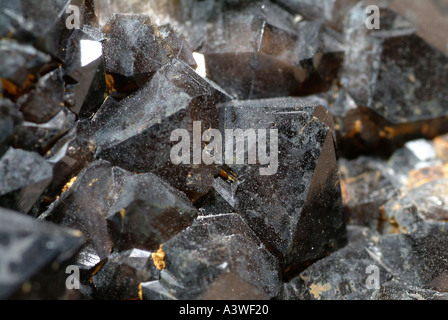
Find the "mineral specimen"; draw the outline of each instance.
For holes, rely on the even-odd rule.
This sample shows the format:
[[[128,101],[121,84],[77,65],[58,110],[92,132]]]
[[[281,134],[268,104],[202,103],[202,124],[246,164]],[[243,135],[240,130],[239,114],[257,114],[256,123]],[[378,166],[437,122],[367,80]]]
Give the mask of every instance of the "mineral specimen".
[[[121,186],[122,180],[122,176],[126,174],[123,170],[112,167],[106,160],[93,163],[85,169],[67,186],[67,190],[58,198],[40,218],[68,227],[81,230],[86,238],[86,242],[85,246],[92,246],[97,255],[102,259],[106,257],[112,251],[113,244],[108,233],[106,219],[107,213]]]
[[[207,23],[213,16],[216,10],[219,10],[223,2],[212,0],[185,0],[181,1],[173,0],[146,1],[134,0],[123,1],[119,0],[94,0],[96,11],[100,25],[104,26],[113,15],[118,13],[135,14],[143,14],[148,15],[151,19],[152,23],[159,25],[170,24],[174,27],[185,37],[190,48],[195,50],[201,47],[206,38],[207,27]]]
[[[284,285],[283,299],[319,299],[346,300],[417,299],[438,299],[446,298],[447,271],[445,247],[446,243],[446,231],[436,226],[428,229],[426,233],[416,233],[411,236],[405,235],[391,235],[381,236],[363,228],[349,226],[349,245],[343,249],[317,262],[288,283]],[[375,280],[369,278],[375,274],[379,277]],[[376,282],[377,286],[372,285]]]
[[[367,299],[447,299],[448,133],[448,89],[447,0],[392,0],[380,1],[346,0],[168,0],[156,1],[82,0],[0,1],[0,237],[0,299],[133,299],[166,300]],[[369,5],[379,5],[379,29],[368,28]]]
[[[325,0],[317,2],[310,0],[275,0],[273,1],[295,13],[308,20],[320,21],[325,23],[335,29],[340,30],[342,29],[343,20],[347,11],[356,4],[357,4],[358,0]]]
[[[130,250],[134,248],[150,250],[154,251],[163,243],[190,225],[196,217],[198,213],[186,196],[163,181],[153,174],[149,173],[139,175],[125,179],[114,205],[111,209],[107,217],[109,230],[114,244],[114,250],[119,251]]]
[[[109,256],[106,263],[101,267],[100,271],[93,276],[92,279],[94,286],[95,297],[98,299],[112,299],[116,300],[131,299],[139,299],[139,283],[158,279],[160,271],[156,269],[152,260],[150,252],[134,249],[127,251],[118,253],[114,253]]]
[[[0,99],[0,157],[7,151],[9,144],[13,138],[14,133],[16,128],[23,122],[23,115],[19,112],[14,104],[10,100],[6,99]]]
[[[379,234],[371,232],[368,228],[364,228],[349,226],[349,244],[348,246],[317,262],[305,270],[300,275],[284,285],[282,299],[331,300],[367,300],[373,298],[378,294],[378,290],[373,290],[366,285],[369,275],[366,271],[368,267],[377,264],[375,255],[379,255],[375,246],[379,240]],[[379,266],[377,271],[381,276],[379,286],[381,286],[392,277],[387,268]]]
[[[346,219],[349,223],[362,226],[368,226],[374,229],[378,228],[382,221],[381,213],[382,207],[390,198],[399,193],[398,189],[393,183],[390,177],[383,171],[384,165],[382,160],[373,158],[367,157],[361,157],[350,161],[343,159],[339,161],[341,173],[341,187]]]
[[[89,118],[97,111],[104,101],[106,93],[106,84],[103,55],[102,51],[101,36],[93,37],[81,30],[74,30],[67,39],[66,47],[64,51],[63,61],[64,60],[63,68],[66,74],[65,76],[69,93],[69,104],[73,112],[74,112],[82,118]]]

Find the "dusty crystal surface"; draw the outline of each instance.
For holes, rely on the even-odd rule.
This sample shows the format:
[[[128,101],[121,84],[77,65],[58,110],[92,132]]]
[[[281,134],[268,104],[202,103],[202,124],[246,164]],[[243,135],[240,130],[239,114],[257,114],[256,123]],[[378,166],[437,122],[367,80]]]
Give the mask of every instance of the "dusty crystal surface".
[[[226,164],[235,181],[229,180],[232,185],[230,204],[239,212],[267,246],[279,259],[286,273],[295,268],[315,260],[344,245],[345,224],[343,214],[332,120],[327,110],[323,107],[318,99],[277,98],[275,99],[229,102],[219,106],[220,126],[227,141],[235,132],[227,132],[234,129],[249,130],[267,130],[270,134],[268,146],[273,146],[274,137],[272,133],[278,134],[278,150],[270,149],[271,156],[278,151],[277,167],[271,157],[269,164],[262,163],[262,154],[259,149],[257,164],[250,165],[238,164]],[[244,149],[236,150],[236,157],[240,151],[248,159],[253,147],[253,140],[245,145]],[[244,136],[239,136],[234,139],[244,142]],[[266,174],[260,174],[265,169]]]
[[[447,231],[448,211],[448,89],[447,0],[397,0],[375,1],[339,0],[165,0],[161,1],[77,0],[0,0],[0,299],[294,300],[355,300],[448,299]],[[367,5],[378,4],[380,29],[369,29]],[[66,270],[79,271],[72,276]]]

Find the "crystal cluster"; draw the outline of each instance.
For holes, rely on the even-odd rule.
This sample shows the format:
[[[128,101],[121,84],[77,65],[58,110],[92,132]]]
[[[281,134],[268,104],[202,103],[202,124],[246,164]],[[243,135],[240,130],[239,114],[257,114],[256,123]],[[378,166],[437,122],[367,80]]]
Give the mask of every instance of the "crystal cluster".
[[[426,5],[398,0],[378,1],[380,29],[368,29],[366,23],[368,2],[356,0],[204,0],[123,1],[115,0],[19,0],[0,2],[0,230],[0,299],[98,299],[197,300],[448,299],[448,231],[448,37],[439,30],[446,26],[447,1],[431,0]]]

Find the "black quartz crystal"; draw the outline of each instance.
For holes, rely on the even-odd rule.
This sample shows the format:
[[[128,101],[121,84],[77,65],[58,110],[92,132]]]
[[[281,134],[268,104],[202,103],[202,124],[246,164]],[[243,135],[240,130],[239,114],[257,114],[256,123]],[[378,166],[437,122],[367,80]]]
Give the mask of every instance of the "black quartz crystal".
[[[189,300],[448,300],[448,197],[448,74],[447,1],[281,0],[171,0],[151,1],[129,0],[0,0],[0,299]]]
[[[236,149],[229,149],[233,156],[229,164],[227,157],[229,150],[225,150],[230,186],[229,202],[243,217],[262,240],[270,251],[279,258],[284,272],[288,273],[320,258],[345,245],[345,228],[333,131],[332,117],[318,99],[279,98],[273,99],[230,102],[219,106],[220,126],[226,141],[236,140]],[[269,148],[270,156],[266,160],[266,150],[261,150],[260,145]],[[246,164],[237,160],[241,156],[247,160]],[[259,158],[251,160],[250,156],[255,153]],[[250,139],[251,131],[259,137]],[[260,140],[263,132],[266,141]],[[241,129],[240,134],[232,129]]]

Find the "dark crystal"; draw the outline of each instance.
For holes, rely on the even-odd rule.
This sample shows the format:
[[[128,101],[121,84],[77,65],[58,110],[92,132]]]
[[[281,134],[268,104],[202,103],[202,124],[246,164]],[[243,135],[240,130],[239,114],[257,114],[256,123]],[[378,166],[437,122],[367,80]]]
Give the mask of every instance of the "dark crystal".
[[[101,36],[94,37],[81,30],[74,30],[67,39],[66,47],[64,53],[64,61],[63,68],[66,74],[66,79],[70,95],[70,106],[72,110],[82,118],[86,118],[90,117],[99,109],[106,97],[106,79],[101,40]]]
[[[126,99],[119,101],[109,97],[90,123],[90,129],[97,148],[96,156],[107,160],[114,164],[135,172],[153,172],[168,182],[176,188],[187,193],[190,198],[195,199],[207,193],[212,186],[214,175],[220,172],[217,166],[197,165],[176,165],[171,161],[170,154],[172,147],[177,144],[169,140],[174,129],[186,129],[192,137],[193,121],[201,121],[202,128],[218,128],[216,105],[229,98],[226,94],[207,80],[202,78],[192,69],[183,62],[175,60],[157,71],[149,83]]]
[[[273,0],[281,6],[295,13],[308,20],[318,21],[323,22],[335,29],[342,30],[343,21],[346,14],[354,5],[358,3],[358,0],[323,0],[318,2],[311,0]]]
[[[192,226],[165,243],[162,248],[166,258],[166,268],[162,271],[160,280],[142,284],[142,294],[144,299],[219,299],[223,297],[227,299],[256,299],[274,297],[278,294],[280,283],[280,276],[277,260],[265,249],[261,245],[260,241],[249,227],[237,214],[211,216],[199,218]]]
[[[343,50],[336,33],[325,28],[319,23],[305,21],[295,24],[293,15],[277,6],[267,1],[248,2],[240,6],[229,5],[224,7],[222,11],[213,21],[209,28],[207,40],[202,50],[205,54],[208,76],[232,95],[240,99],[251,99],[276,97],[294,95],[304,95],[326,91],[339,72]]]
[[[76,123],[76,115],[64,106],[58,114],[46,123],[38,124],[31,122],[24,122],[21,126],[16,129],[16,133],[12,142],[12,145],[16,148],[31,151],[35,151],[43,155],[47,153],[55,143],[71,129],[75,127]]]
[[[379,159],[367,157],[361,157],[354,160],[349,161],[345,159],[340,159],[341,183],[341,187],[346,219],[351,224],[368,226],[374,229],[378,228],[383,219],[381,214],[383,205],[392,197],[399,193],[397,187],[392,183],[391,179],[384,171],[385,164]]]
[[[0,157],[7,151],[9,144],[14,137],[14,133],[16,128],[23,122],[23,115],[19,112],[14,104],[10,100],[6,99],[0,99]]]
[[[234,207],[263,241],[268,249],[278,257],[285,273],[292,273],[309,263],[325,256],[330,252],[341,248],[345,243],[345,225],[340,192],[338,168],[336,158],[331,116],[317,99],[283,98],[274,99],[231,102],[219,106],[221,130],[233,129],[257,129],[278,129],[278,167],[269,175],[260,175],[260,169],[269,167],[261,164],[248,165],[227,164],[233,177],[228,182],[232,184]],[[245,143],[244,151],[245,159],[248,159],[248,147]],[[277,150],[271,149],[271,155]],[[274,168],[271,163],[270,172]]]
[[[41,124],[49,121],[59,113],[64,105],[64,89],[63,73],[62,69],[58,69],[40,78],[33,91],[20,97],[17,102],[18,107],[22,112],[26,121]]]
[[[119,91],[132,91],[144,85],[153,76],[155,72],[174,59],[182,60],[195,68],[196,64],[185,42],[178,36],[174,32],[169,26],[161,26],[160,28],[151,24],[149,17],[144,15],[124,15],[114,14],[103,29],[106,39],[103,44],[105,59],[104,58],[106,72],[113,78],[113,88]]]
[[[368,275],[365,270],[370,266],[378,264],[370,252],[376,253],[376,245],[380,238],[379,234],[371,232],[368,228],[354,227],[348,226],[349,240],[349,245],[327,257],[315,263],[300,274],[300,275],[284,285],[283,294],[282,299],[291,300],[365,300],[374,299],[378,291],[369,289],[366,284]],[[391,275],[387,267],[379,266],[380,280],[380,287],[393,277]]]
[[[8,88],[23,88],[27,85],[27,81],[36,77],[41,68],[47,63],[50,62],[50,56],[37,50],[33,46],[26,44],[20,44],[15,41],[6,39],[2,39],[0,42],[0,59],[2,63],[0,66],[0,77],[3,83],[3,86],[9,89],[10,93],[14,93],[14,90]]]
[[[135,249],[118,253],[114,253],[109,256],[106,263],[101,268],[99,272],[92,277],[92,281],[94,285],[94,299],[120,300],[127,299],[133,299],[135,300],[139,298],[139,283],[158,279],[160,271],[156,269],[151,257],[151,252]]]
[[[153,174],[149,173],[129,177],[123,184],[113,207],[111,208],[107,218],[109,230],[114,244],[114,250],[119,251],[130,250],[133,248],[156,251],[160,245],[190,225],[196,217],[198,213],[186,196],[163,181]]]
[[[31,208],[39,198],[50,182],[53,174],[52,169],[52,165],[38,154],[34,152],[30,152],[19,149],[9,148],[0,160],[0,204],[1,206],[25,213],[28,213]]]
[[[91,164],[78,175],[75,179],[71,181],[67,188],[40,218],[65,226],[76,229],[81,230],[86,238],[86,246],[90,244],[101,259],[106,258],[112,249],[113,244],[108,233],[106,219],[108,211],[120,189],[122,182],[122,176],[128,174],[121,169],[112,167],[107,161],[99,161]]]
[[[339,133],[342,153],[348,155],[362,152],[366,153],[370,150],[382,150],[383,155],[387,155],[407,141],[421,137],[432,138],[441,133],[446,132],[448,115],[444,106],[448,103],[447,84],[448,56],[430,44],[416,30],[416,26],[404,17],[399,15],[386,6],[381,7],[381,30],[370,30],[358,27],[365,23],[366,16],[364,2],[361,2],[349,12],[345,26],[345,40],[346,54],[341,81],[345,89],[359,108],[346,112],[344,130]]]
[[[397,228],[402,233],[414,233],[425,229],[427,224],[437,224],[444,225],[448,218],[448,201],[447,197],[448,179],[441,179],[426,183],[412,189],[404,195],[390,199],[385,206],[385,217],[389,223],[385,227],[385,232],[396,232]]]
[[[38,222],[31,218],[15,212],[0,208],[0,264],[2,272],[0,276],[0,299],[10,298],[15,299],[56,299],[61,298],[65,291],[65,280],[67,276],[64,268],[71,263],[72,259],[83,240],[80,233],[48,223]]]

